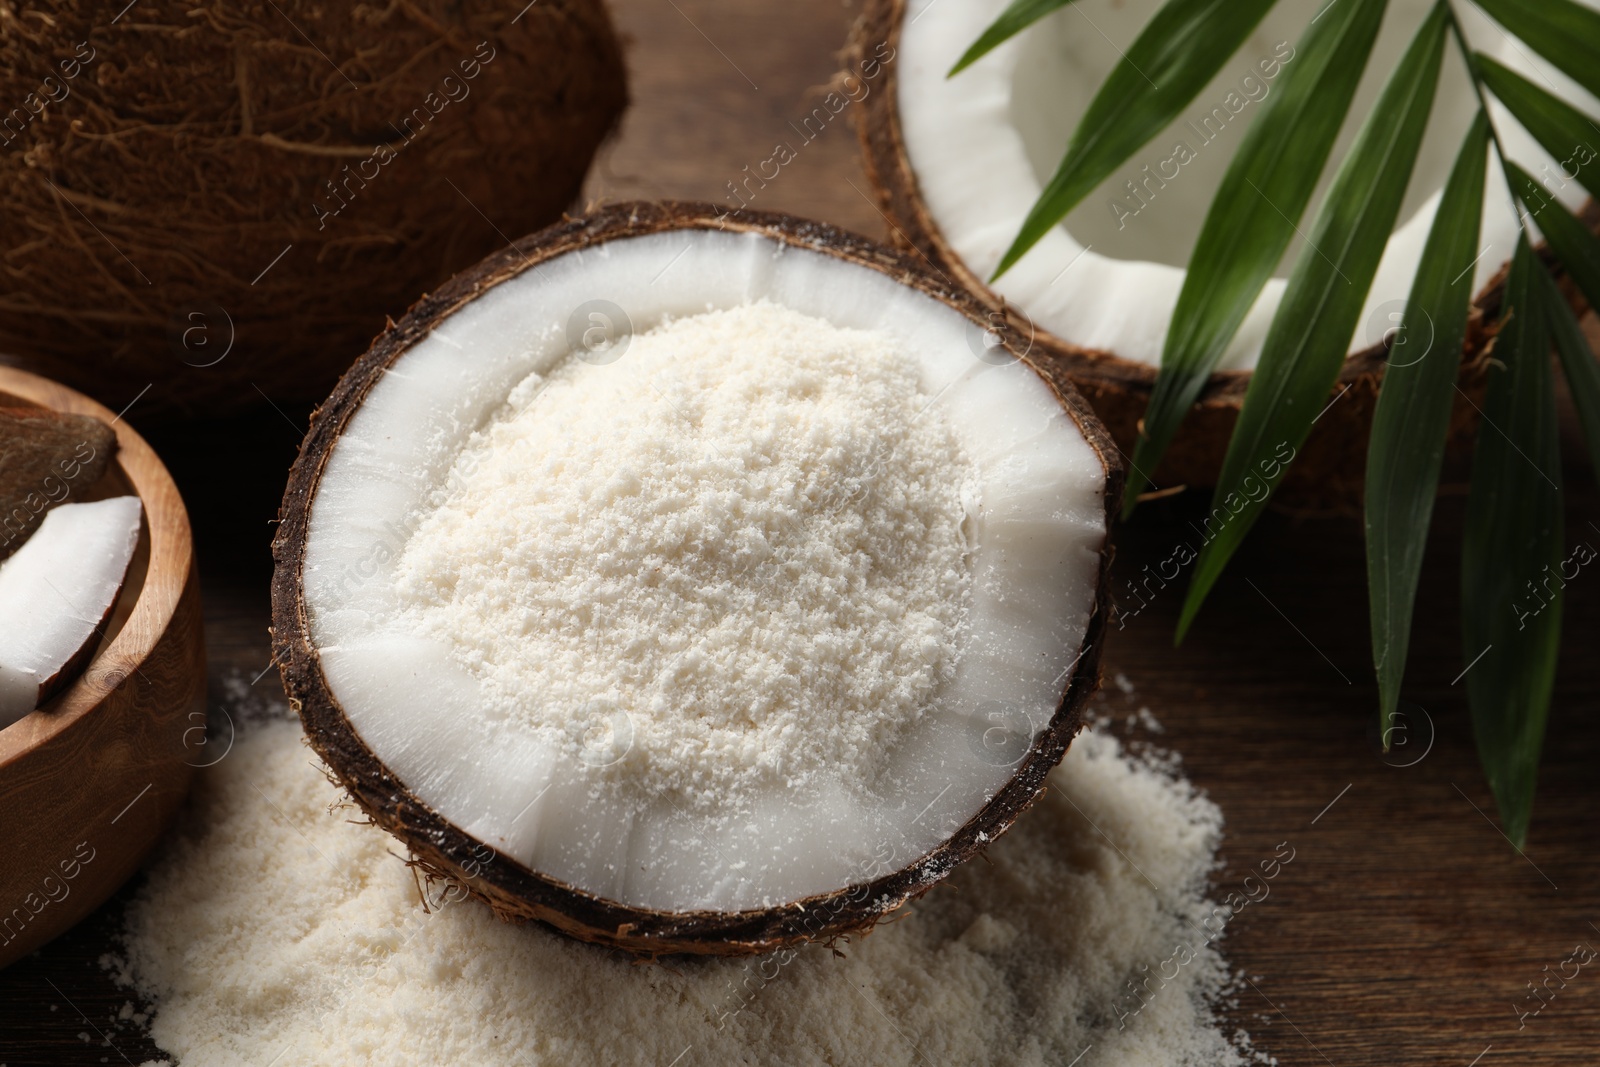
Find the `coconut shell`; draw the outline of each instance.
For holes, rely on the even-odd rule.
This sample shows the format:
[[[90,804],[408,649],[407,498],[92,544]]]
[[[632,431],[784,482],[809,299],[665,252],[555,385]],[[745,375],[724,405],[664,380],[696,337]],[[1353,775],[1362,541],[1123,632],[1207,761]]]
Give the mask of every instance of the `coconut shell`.
[[[49,510],[99,481],[118,447],[114,430],[96,418],[39,408],[0,408],[0,561],[6,558],[24,543],[40,525]]]
[[[866,172],[897,247],[911,251],[950,285],[966,289],[989,313],[1009,321],[1011,331],[1040,363],[1058,367],[1090,403],[1126,459],[1131,456],[1155,384],[1157,368],[1107,351],[1083,347],[1036,326],[1022,310],[1010,305],[971,270],[947,242],[923,200],[903,140],[899,117],[896,63],[885,63],[881,88],[865,99],[856,115]],[[1362,500],[1368,436],[1388,353],[1384,343],[1348,355],[1330,395],[1329,403],[1280,485],[1277,502],[1302,511],[1357,512]],[[1213,373],[1152,477],[1152,487],[1209,487],[1215,485],[1251,376],[1250,370],[1226,370]],[[1448,453],[1458,457],[1468,453],[1483,388],[1487,353],[1506,275],[1503,268],[1474,300],[1458,378],[1460,388],[1450,422]],[[853,30],[847,56],[856,69],[886,41],[897,53],[906,0],[867,0]],[[1585,221],[1600,223],[1600,213],[1590,201]]]
[[[482,0],[413,0],[385,5],[343,0],[142,0],[132,9],[64,0],[45,13],[0,5],[0,109],[0,178],[0,356],[77,386],[119,410],[147,388],[134,417],[221,411],[263,401],[318,401],[383,326],[387,315],[519,233],[548,224],[576,199],[588,162],[627,102],[620,46],[600,0],[543,0],[524,9]]]
[[[1111,609],[1109,540],[1102,554],[1095,605],[1074,671],[1055,713],[1001,791],[945,843],[893,873],[786,905],[734,912],[668,912],[624,906],[536,872],[465,834],[421,800],[364,745],[327,684],[308,627],[302,572],[311,506],[325,465],[344,428],[385,371],[447,315],[501,282],[562,254],[615,239],[689,228],[754,233],[880,271],[983,324],[983,310],[968,293],[947,285],[904,256],[827,225],[764,212],[730,211],[695,203],[622,203],[546,229],[481,262],[414,306],[405,317],[378,337],[317,412],[289,478],[274,546],[273,641],[286,689],[313,746],[358,805],[377,823],[407,844],[416,866],[459,884],[509,922],[539,921],[576,938],[651,957],[670,953],[748,955],[868,930],[900,906],[921,895],[1003,833],[1044,789],[1045,776],[1059,763],[1083,721],[1081,712],[1100,681],[1100,654]],[[1119,507],[1124,476],[1109,436],[1059,368],[1023,357],[1043,378],[1099,456],[1106,470],[1106,518],[1108,531]]]

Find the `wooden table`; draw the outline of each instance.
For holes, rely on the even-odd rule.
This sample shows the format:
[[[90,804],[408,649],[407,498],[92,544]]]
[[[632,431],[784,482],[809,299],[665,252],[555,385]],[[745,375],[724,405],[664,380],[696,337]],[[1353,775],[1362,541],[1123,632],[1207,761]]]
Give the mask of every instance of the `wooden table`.
[[[1112,635],[1106,672],[1132,681],[1132,697],[1110,685],[1101,702],[1116,714],[1147,706],[1167,728],[1161,743],[1182,753],[1190,776],[1222,806],[1228,823],[1216,891],[1225,893],[1286,840],[1297,858],[1228,929],[1224,951],[1244,977],[1231,1019],[1285,1065],[1586,1064],[1600,1062],[1600,966],[1588,966],[1533,1017],[1527,990],[1582,942],[1600,948],[1599,692],[1600,576],[1577,580],[1569,596],[1562,662],[1529,849],[1519,856],[1502,836],[1472,747],[1463,689],[1453,683],[1464,666],[1455,623],[1462,502],[1458,492],[1441,503],[1419,606],[1408,693],[1432,722],[1431,748],[1411,767],[1386,766],[1375,750],[1360,526],[1353,520],[1301,521],[1273,514],[1261,523],[1182,649],[1170,645],[1181,590],[1174,586]],[[855,8],[837,0],[621,0],[613,5],[629,38],[634,100],[618,141],[604,152],[590,184],[590,196],[727,198],[727,185],[789,138],[788,123],[811,111]],[[284,409],[218,424],[144,429],[169,462],[191,506],[201,561],[214,705],[231,679],[254,679],[270,662],[267,635],[270,520],[308,412]],[[0,1064],[135,1064],[159,1051],[127,1025],[113,1032],[107,1021],[127,999],[96,965],[117,928],[126,892],[78,929],[0,975]],[[881,238],[885,227],[867,195],[851,128],[836,121],[760,192],[757,206],[810,214]],[[1188,537],[1204,497],[1193,495],[1146,507],[1118,536],[1118,574],[1131,577]],[[1569,456],[1569,540],[1600,544],[1600,500],[1593,475],[1575,453]],[[1418,715],[1411,760],[1430,740]],[[276,674],[267,670],[255,691],[275,692]]]

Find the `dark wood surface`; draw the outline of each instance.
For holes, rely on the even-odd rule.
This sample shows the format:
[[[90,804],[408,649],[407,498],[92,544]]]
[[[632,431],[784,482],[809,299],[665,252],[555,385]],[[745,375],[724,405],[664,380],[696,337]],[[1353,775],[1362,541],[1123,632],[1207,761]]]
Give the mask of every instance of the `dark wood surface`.
[[[1296,858],[1228,928],[1224,952],[1244,977],[1230,1019],[1284,1065],[1592,1064],[1600,1061],[1600,959],[1566,982],[1535,1017],[1529,991],[1583,942],[1600,949],[1600,773],[1600,656],[1600,579],[1585,572],[1570,589],[1562,661],[1530,844],[1521,856],[1501,836],[1470,738],[1456,620],[1462,502],[1458,492],[1441,501],[1420,601],[1407,694],[1428,716],[1415,715],[1405,767],[1385,765],[1375,748],[1360,526],[1352,520],[1303,521],[1277,513],[1262,521],[1183,648],[1170,643],[1182,589],[1170,586],[1110,637],[1107,680],[1121,672],[1135,689],[1131,696],[1109,683],[1102,704],[1117,714],[1148,707],[1167,728],[1160,742],[1182,753],[1189,775],[1223,807],[1228,827],[1215,889],[1225,895],[1286,840]],[[743,167],[768,157],[790,120],[809,112],[855,9],[835,0],[629,0],[615,5],[629,44],[635,104],[590,184],[592,196],[721,196]],[[243,420],[144,430],[171,467],[191,507],[200,557],[214,706],[229,678],[248,681],[266,668],[270,519],[308,413],[267,409]],[[125,1001],[95,962],[112,945],[126,891],[76,930],[0,975],[0,1064],[137,1063],[158,1053],[133,1027],[108,1023]],[[882,237],[856,157],[852,131],[841,122],[810,143],[755,205],[801,212]],[[1188,539],[1204,498],[1193,494],[1149,506],[1118,535],[1118,574],[1131,579]],[[1569,541],[1600,545],[1600,500],[1593,473],[1569,453]],[[268,670],[254,692],[271,693],[277,680]]]

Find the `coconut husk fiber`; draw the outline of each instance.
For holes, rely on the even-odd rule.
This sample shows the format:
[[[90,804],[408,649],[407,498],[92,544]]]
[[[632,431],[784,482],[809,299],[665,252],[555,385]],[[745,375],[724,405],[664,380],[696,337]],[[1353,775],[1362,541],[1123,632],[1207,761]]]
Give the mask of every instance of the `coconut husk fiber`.
[[[0,0],[0,358],[60,379],[120,410],[147,387],[130,418],[221,412],[255,402],[320,400],[394,313],[484,254],[559,217],[577,195],[590,159],[627,102],[620,47],[600,0],[539,0],[525,9],[478,0],[139,0],[126,8],[71,0],[37,8]]]

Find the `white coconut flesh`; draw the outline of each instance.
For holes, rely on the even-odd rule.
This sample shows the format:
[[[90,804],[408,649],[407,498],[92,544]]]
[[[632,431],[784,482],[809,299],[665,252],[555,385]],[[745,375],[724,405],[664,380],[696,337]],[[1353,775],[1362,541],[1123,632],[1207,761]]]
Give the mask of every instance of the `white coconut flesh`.
[[[58,676],[96,637],[120,591],[140,533],[142,506],[137,497],[127,496],[86,503],[64,504],[52,510],[22,547],[0,565],[0,727],[7,726],[36,709]]]
[[[311,503],[302,578],[310,635],[330,690],[364,745],[419,798],[452,824],[532,870],[609,901],[660,911],[761,909],[855,884],[905,866],[945,841],[1002,788],[1063,700],[1094,605],[1104,532],[1104,465],[1050,389],[1027,365],[995,358],[972,323],[949,307],[874,270],[757,235],[692,229],[621,239],[556,257],[492,288],[443,319],[375,384],[334,445]],[[730,341],[727,377],[709,371],[706,352],[672,350],[669,329],[741,322],[756,313],[792,316],[760,374]],[[635,331],[619,359],[573,353],[570,320],[612,331],[620,307]],[[836,618],[819,617],[822,579],[852,583]],[[928,450],[911,477],[870,445]],[[880,426],[857,425],[850,405],[869,394]],[[747,478],[705,493],[695,479],[723,477],[730,463]],[[791,462],[817,474],[810,483],[762,473]],[[928,482],[934,470],[958,473],[949,485]],[[603,527],[598,544],[571,539]],[[761,423],[779,409],[790,425]]]
[[[988,279],[1057,166],[1072,132],[1108,73],[1161,5],[1160,0],[1080,0],[1037,23],[952,79],[945,72],[1007,5],[1007,0],[908,0],[898,51],[898,107],[904,146],[923,200],[946,241],[977,276]],[[1189,256],[1211,201],[1242,136],[1295,60],[1286,56],[1327,0],[1282,0],[1184,113],[1092,193],[993,286],[1041,327],[1077,345],[1157,366]],[[1442,79],[1397,227],[1385,251],[1350,349],[1357,352],[1381,341],[1409,291],[1445,181],[1477,104],[1459,57],[1448,49]],[[1430,0],[1392,0],[1347,121],[1299,228],[1305,235],[1331,178],[1419,25],[1433,6]],[[1457,9],[1472,45],[1592,115],[1600,115],[1600,102],[1468,4]],[[1499,167],[1489,168],[1475,292],[1509,259],[1518,230]],[[1574,210],[1585,200],[1581,189],[1492,97],[1492,116],[1510,155]],[[1253,368],[1295,257],[1305,251],[1305,237],[1297,235],[1221,362],[1221,368]]]

